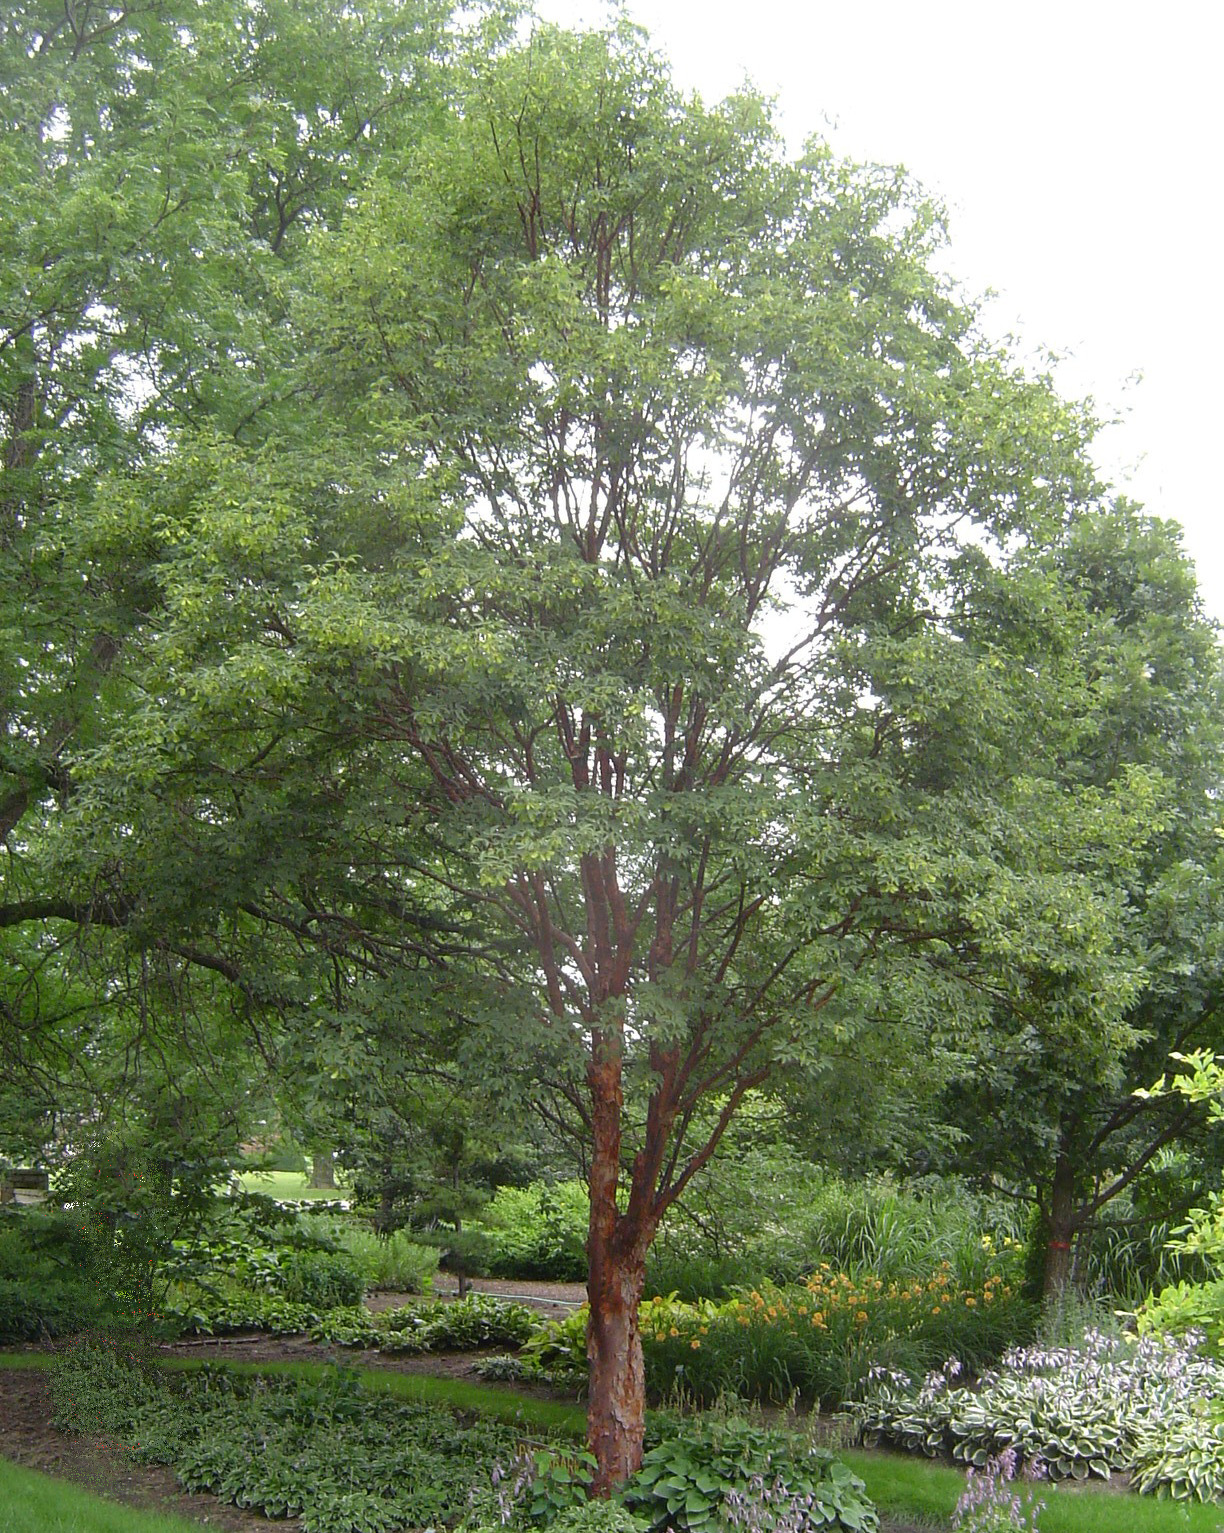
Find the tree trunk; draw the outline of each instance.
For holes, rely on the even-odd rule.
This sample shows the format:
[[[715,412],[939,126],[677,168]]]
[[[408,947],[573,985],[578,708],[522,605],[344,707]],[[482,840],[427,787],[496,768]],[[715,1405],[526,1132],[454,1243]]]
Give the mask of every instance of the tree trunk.
[[[1073,1248],[1079,1225],[1079,1211],[1076,1204],[1074,1167],[1069,1155],[1061,1152],[1056,1161],[1051,1193],[1049,1227],[1043,1268],[1043,1304],[1046,1309],[1054,1309],[1061,1303],[1072,1282],[1073,1272]]]
[[[333,1152],[327,1151],[313,1154],[312,1165],[309,1188],[332,1190],[336,1189]]]
[[[394,1189],[389,1181],[384,1181],[380,1187],[379,1198],[379,1212],[377,1220],[378,1232],[383,1235],[389,1235],[392,1231],[394,1224]]]
[[[463,1243],[463,1230],[461,1217],[454,1217],[455,1242],[452,1252],[452,1260],[457,1280],[457,1296],[460,1301],[464,1300],[470,1291],[471,1283],[467,1271],[466,1254]]]
[[[594,1141],[589,1180],[590,1210],[587,1247],[589,1313],[586,1348],[589,1362],[588,1443],[597,1465],[592,1494],[605,1497],[641,1467],[645,1417],[645,1373],[639,1326],[639,1308],[645,1281],[645,1257],[654,1233],[649,1197],[644,1194],[653,1181],[638,1158],[628,1212],[621,1213],[616,1199],[620,1176],[620,1113],[622,1105],[618,1057],[597,1062],[591,1069]]]
[[[587,1343],[590,1372],[588,1411],[588,1445],[598,1464],[593,1490],[595,1495],[605,1495],[629,1478],[640,1466],[643,1452],[645,1405],[644,1363],[639,1326],[639,1310],[646,1272],[643,1258],[623,1259],[614,1250],[606,1253],[607,1259],[592,1260],[588,1286],[590,1302]]]

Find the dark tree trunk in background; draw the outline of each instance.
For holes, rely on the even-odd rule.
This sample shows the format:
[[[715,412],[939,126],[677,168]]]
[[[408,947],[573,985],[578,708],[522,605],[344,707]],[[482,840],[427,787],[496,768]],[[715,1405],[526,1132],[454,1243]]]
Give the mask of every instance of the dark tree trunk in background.
[[[1074,1165],[1069,1154],[1061,1152],[1056,1161],[1050,1201],[1047,1239],[1043,1276],[1043,1304],[1048,1309],[1057,1307],[1071,1286],[1074,1272],[1074,1247],[1082,1219],[1082,1210],[1076,1201]]]

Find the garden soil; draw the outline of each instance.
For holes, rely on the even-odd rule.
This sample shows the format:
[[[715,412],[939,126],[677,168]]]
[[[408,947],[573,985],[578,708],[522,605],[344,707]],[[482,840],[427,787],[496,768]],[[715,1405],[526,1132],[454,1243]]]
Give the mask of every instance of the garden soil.
[[[134,1463],[122,1445],[104,1438],[69,1435],[53,1427],[49,1379],[42,1369],[0,1369],[0,1454],[19,1464],[72,1482],[116,1502],[177,1514],[206,1528],[236,1533],[298,1533],[298,1519],[270,1519],[223,1502],[208,1494],[188,1494],[179,1488],[169,1468]],[[167,1355],[231,1361],[279,1362],[333,1360],[402,1371],[476,1380],[473,1365],[482,1354],[443,1354],[413,1357],[384,1357],[316,1344],[305,1338],[275,1338],[252,1335],[176,1343],[163,1349]],[[556,1316],[580,1302],[586,1296],[582,1286],[477,1279],[472,1286],[479,1291],[517,1298],[541,1312]],[[881,1533],[933,1533],[934,1525],[882,1520]],[[385,1309],[409,1301],[413,1295],[376,1293],[367,1301],[372,1309]],[[516,1386],[521,1392],[556,1399],[556,1392],[542,1386]],[[454,1298],[443,1277],[434,1287],[438,1297]]]

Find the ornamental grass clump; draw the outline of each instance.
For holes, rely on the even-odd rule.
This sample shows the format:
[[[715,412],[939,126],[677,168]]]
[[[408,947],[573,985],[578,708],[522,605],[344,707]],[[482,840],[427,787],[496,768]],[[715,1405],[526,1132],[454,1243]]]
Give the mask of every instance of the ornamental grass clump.
[[[1088,1332],[1078,1347],[1014,1349],[972,1386],[959,1381],[960,1367],[954,1358],[916,1386],[907,1375],[882,1369],[873,1373],[863,1399],[850,1407],[865,1444],[886,1444],[983,1467],[994,1456],[1011,1449],[1023,1464],[1042,1463],[1052,1479],[1109,1478],[1113,1471],[1128,1471],[1137,1490],[1210,1501],[1224,1496],[1224,1366],[1199,1354],[1199,1336],[1177,1341],[1153,1335],[1136,1339]]]

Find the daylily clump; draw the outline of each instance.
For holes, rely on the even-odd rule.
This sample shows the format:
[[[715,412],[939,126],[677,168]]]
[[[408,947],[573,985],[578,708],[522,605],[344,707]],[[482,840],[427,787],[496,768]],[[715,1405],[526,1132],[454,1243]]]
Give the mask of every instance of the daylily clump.
[[[1028,1307],[1013,1284],[996,1272],[975,1284],[959,1284],[947,1262],[918,1278],[886,1282],[875,1274],[835,1271],[825,1263],[803,1283],[783,1287],[761,1284],[725,1301],[684,1302],[674,1295],[652,1297],[642,1304],[639,1318],[648,1378],[656,1399],[677,1388],[690,1397],[709,1400],[729,1391],[760,1399],[784,1399],[796,1392],[810,1399],[837,1404],[849,1396],[876,1364],[920,1369],[955,1350],[979,1367],[997,1359],[1006,1344],[1029,1325]],[[525,1351],[545,1373],[580,1372],[584,1363],[584,1311],[548,1327]]]

